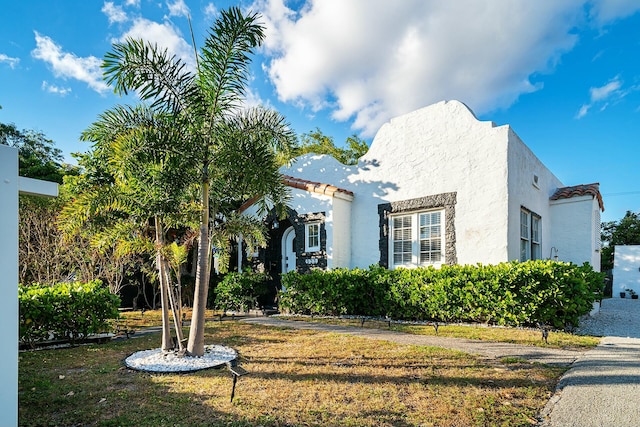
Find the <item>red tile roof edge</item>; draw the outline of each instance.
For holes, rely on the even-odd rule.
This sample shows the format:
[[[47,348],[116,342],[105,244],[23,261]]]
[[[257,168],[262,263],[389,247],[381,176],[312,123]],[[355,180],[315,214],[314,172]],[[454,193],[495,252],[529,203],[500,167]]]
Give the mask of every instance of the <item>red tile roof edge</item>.
[[[238,209],[238,213],[241,213],[248,209],[251,206],[261,198],[259,196],[255,196],[249,199],[241,205]]]
[[[329,196],[334,196],[335,193],[341,193],[345,195],[353,197],[355,195],[352,191],[344,189],[328,184],[302,179],[287,175],[283,175],[283,180],[285,184],[291,187]]]
[[[581,196],[590,195],[597,199],[601,211],[605,210],[603,201],[602,196],[599,190],[599,183],[593,183],[589,184],[584,184],[573,186],[558,188],[554,194],[550,198],[550,200],[555,200],[566,199]]]
[[[283,183],[287,186],[304,190],[315,193],[334,197],[337,193],[342,194],[353,199],[354,195],[352,191],[340,188],[329,184],[312,181],[294,177],[287,175],[282,175]],[[257,196],[254,196],[241,205],[238,210],[239,214],[243,212],[256,202],[261,197]]]

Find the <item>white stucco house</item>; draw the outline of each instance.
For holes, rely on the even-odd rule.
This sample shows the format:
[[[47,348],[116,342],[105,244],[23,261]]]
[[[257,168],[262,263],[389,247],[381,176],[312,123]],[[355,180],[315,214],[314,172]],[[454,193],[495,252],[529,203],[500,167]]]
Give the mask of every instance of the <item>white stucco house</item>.
[[[286,219],[276,219],[274,211],[262,218],[270,230],[269,247],[254,256],[274,278],[289,270],[306,271],[311,268],[331,269],[340,267],[353,268],[380,264],[389,268],[450,264],[493,264],[505,261],[552,258],[581,264],[588,261],[598,271],[600,267],[600,213],[604,208],[598,183],[567,187],[539,160],[508,125],[498,126],[489,121],[479,121],[468,107],[457,101],[444,101],[390,120],[380,128],[367,153],[353,166],[346,166],[327,155],[305,155],[281,170],[286,184],[291,187],[292,198]],[[241,208],[246,215],[256,215],[257,211],[250,201]]]

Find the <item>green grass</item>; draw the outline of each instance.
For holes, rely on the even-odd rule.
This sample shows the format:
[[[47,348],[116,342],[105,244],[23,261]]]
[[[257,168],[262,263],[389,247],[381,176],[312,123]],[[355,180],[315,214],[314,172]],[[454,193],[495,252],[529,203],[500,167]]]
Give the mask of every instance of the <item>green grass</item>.
[[[215,369],[186,374],[155,374],[132,371],[123,366],[123,360],[133,352],[160,346],[160,338],[158,334],[104,344],[65,349],[24,352],[19,355],[19,424],[26,426],[74,426],[78,425],[115,426],[349,426],[529,426],[536,423],[536,416],[551,396],[564,369],[514,360],[490,361],[463,353],[430,347],[402,345],[324,332],[262,327],[234,321],[208,323],[206,342],[231,346],[239,352],[241,365],[251,373],[239,379],[234,402],[229,402],[232,381],[229,372],[223,369]]]

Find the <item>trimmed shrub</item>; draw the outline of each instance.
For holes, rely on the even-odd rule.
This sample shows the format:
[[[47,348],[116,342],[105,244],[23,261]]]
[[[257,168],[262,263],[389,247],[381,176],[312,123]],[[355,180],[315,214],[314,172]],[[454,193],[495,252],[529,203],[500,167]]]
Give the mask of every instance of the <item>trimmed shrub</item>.
[[[249,271],[242,272],[244,273],[233,272],[226,274],[215,289],[215,307],[224,311],[230,310],[239,311],[248,311],[249,309],[257,307],[259,298],[265,295],[268,291],[267,282],[271,277],[265,273],[257,273]]]
[[[582,266],[547,260],[511,262],[494,265],[460,265],[411,269],[398,269],[391,271],[375,265],[366,270],[356,269],[352,270],[340,269],[325,271],[317,270],[307,274],[292,272],[283,275],[282,282],[286,291],[280,294],[280,307],[284,312],[319,315],[354,315],[380,317],[385,316],[401,320],[427,320],[443,322],[475,322],[514,326],[544,324],[558,328],[577,325],[580,317],[590,311],[595,300],[601,298],[604,274],[595,272],[588,263]]]
[[[60,283],[52,286],[36,284],[27,286],[19,285],[19,333],[20,341],[33,346],[36,342],[51,339],[69,339],[73,345],[90,335],[108,331],[110,327],[109,320],[119,318],[118,308],[120,304],[120,298],[110,293],[108,289],[102,285],[102,281],[96,280],[88,283]]]

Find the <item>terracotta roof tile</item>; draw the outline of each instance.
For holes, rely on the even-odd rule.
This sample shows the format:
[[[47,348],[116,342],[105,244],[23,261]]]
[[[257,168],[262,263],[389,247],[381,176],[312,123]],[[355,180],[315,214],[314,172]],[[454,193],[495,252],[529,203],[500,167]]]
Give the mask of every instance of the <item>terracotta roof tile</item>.
[[[602,196],[599,190],[599,183],[593,183],[591,184],[584,184],[573,186],[558,188],[554,194],[550,198],[550,200],[555,200],[566,199],[581,196],[590,195],[597,199],[601,210],[604,211],[604,205],[603,201]]]
[[[352,191],[340,188],[329,184],[312,181],[285,175],[282,176],[285,184],[291,187],[329,196],[333,196],[337,193],[352,197],[355,195]]]
[[[346,198],[348,200],[353,200],[354,194],[352,191],[340,188],[329,184],[312,181],[294,177],[287,175],[283,175],[282,177],[285,185],[315,193],[326,195],[332,197]],[[243,204],[238,210],[239,213],[243,212],[260,199],[259,196],[255,196],[243,203]]]

